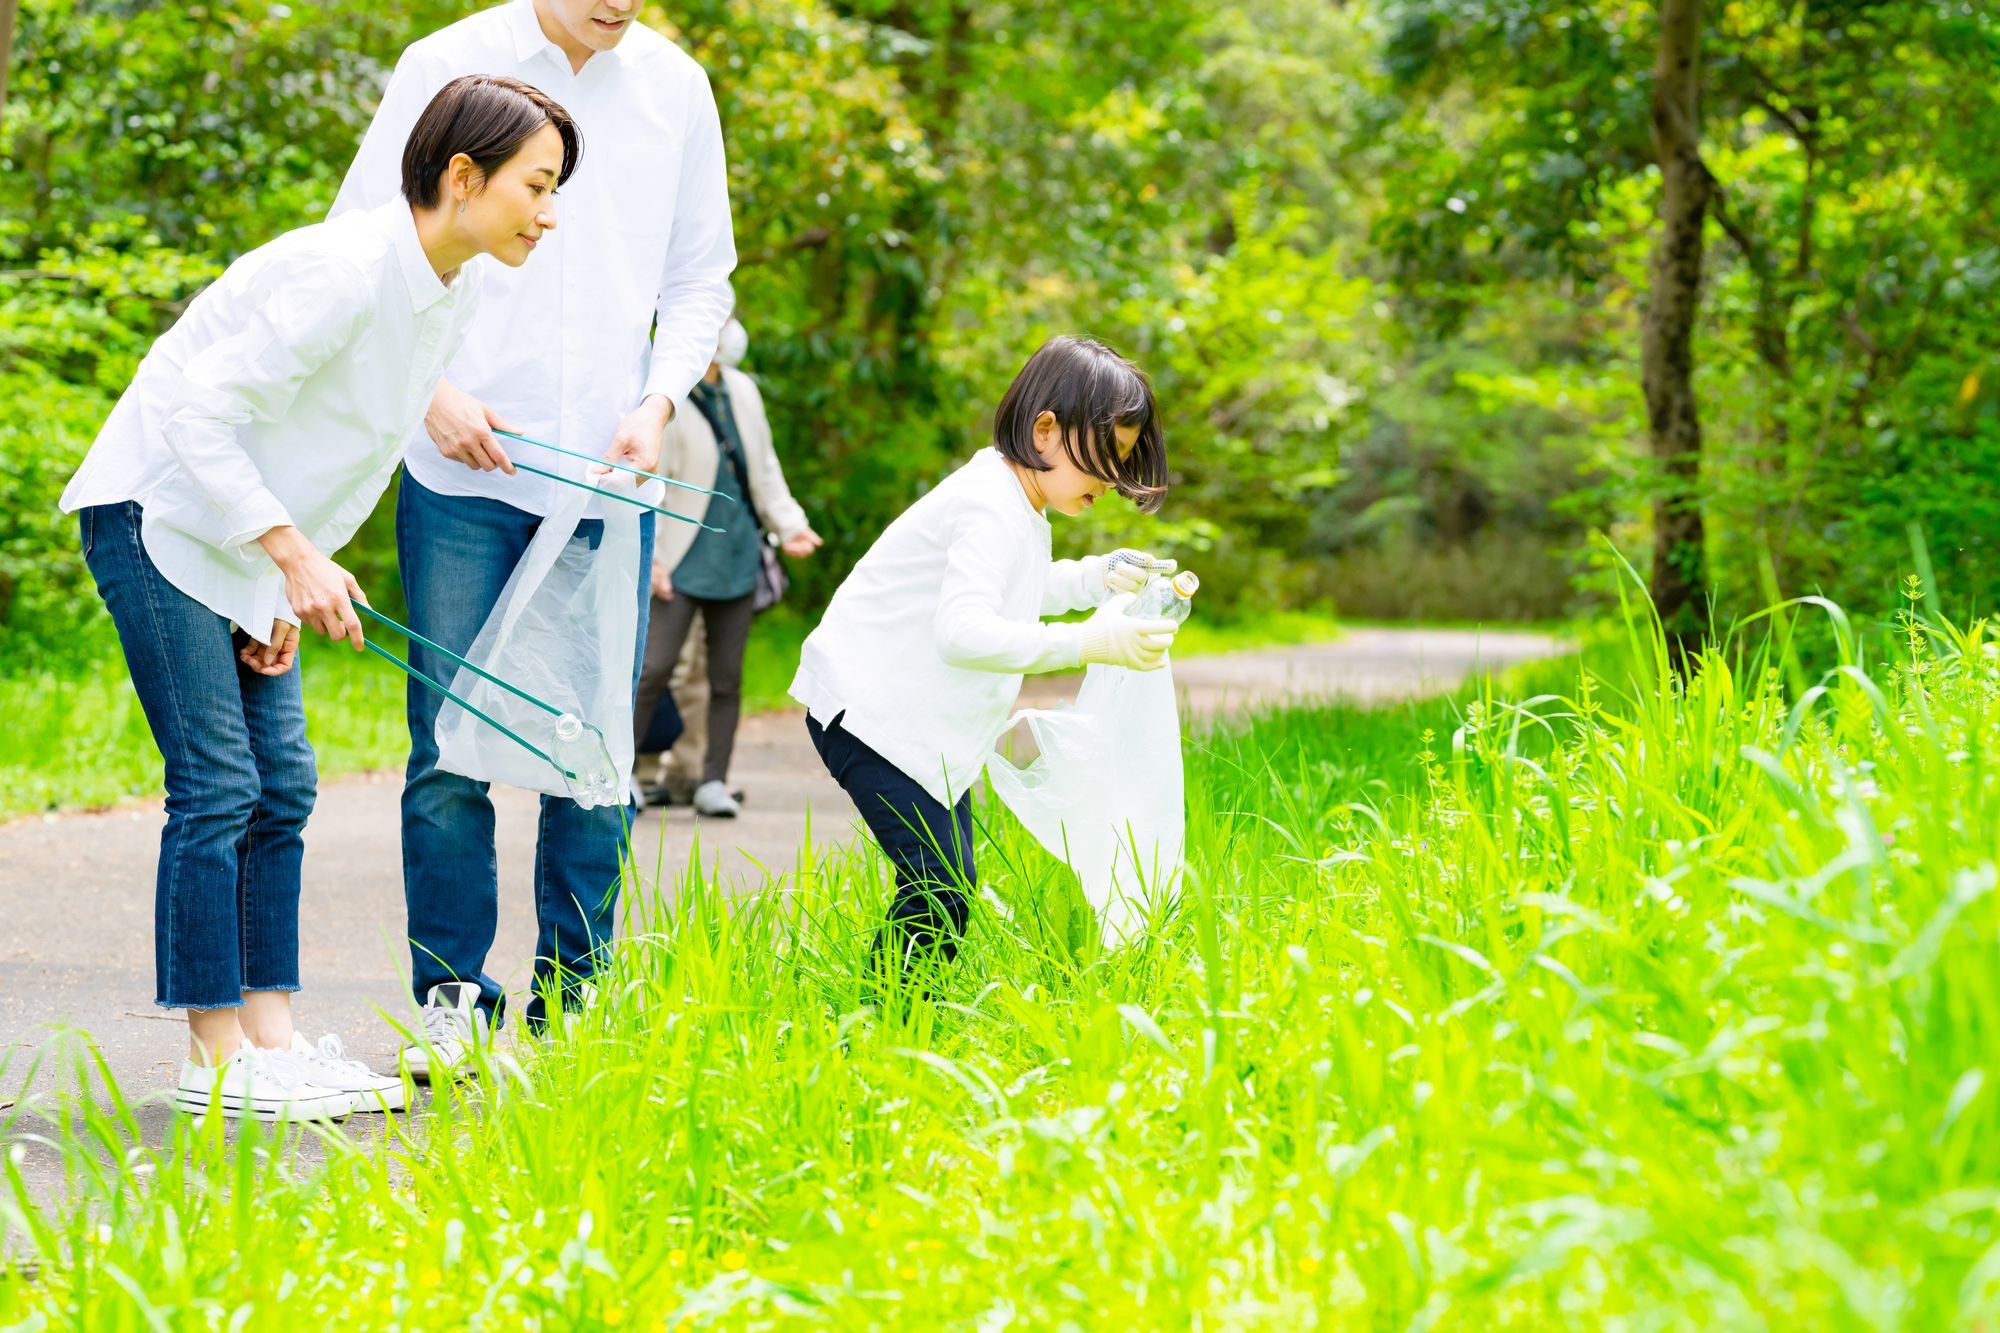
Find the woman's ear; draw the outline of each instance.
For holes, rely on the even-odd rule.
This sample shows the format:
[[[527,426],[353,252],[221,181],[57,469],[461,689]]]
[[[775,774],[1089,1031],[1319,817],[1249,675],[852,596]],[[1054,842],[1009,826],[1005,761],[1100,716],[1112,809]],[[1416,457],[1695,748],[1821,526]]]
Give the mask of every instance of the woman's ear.
[[[447,165],[445,173],[447,202],[460,211],[473,195],[477,177],[477,167],[468,154],[460,153],[453,156]]]

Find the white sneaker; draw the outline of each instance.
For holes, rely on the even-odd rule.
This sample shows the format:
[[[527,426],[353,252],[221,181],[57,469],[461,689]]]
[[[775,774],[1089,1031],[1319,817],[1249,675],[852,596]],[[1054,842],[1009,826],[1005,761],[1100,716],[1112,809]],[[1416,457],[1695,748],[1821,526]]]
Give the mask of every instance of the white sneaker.
[[[474,983],[453,982],[433,986],[419,1016],[422,1026],[418,1041],[405,1045],[399,1053],[399,1067],[418,1082],[431,1083],[435,1074],[451,1080],[476,1076],[476,1062],[471,1058],[476,1047],[487,1040],[487,1015],[478,1007],[479,987]]]
[[[231,1059],[212,1069],[185,1061],[176,1096],[177,1107],[194,1115],[200,1124],[212,1111],[230,1119],[245,1118],[266,1121],[321,1121],[342,1118],[353,1110],[357,1100],[352,1092],[312,1083],[306,1067],[286,1051],[260,1051],[247,1038]]]
[[[360,1062],[346,1059],[342,1040],[335,1034],[324,1034],[315,1048],[296,1029],[288,1052],[309,1070],[309,1076],[317,1085],[354,1093],[357,1099],[355,1110],[363,1112],[384,1112],[406,1109],[406,1085],[401,1078],[378,1075]]]
[[[723,781],[712,780],[699,785],[693,793],[692,803],[698,814],[717,817],[736,818],[740,812],[739,804],[728,791]]]

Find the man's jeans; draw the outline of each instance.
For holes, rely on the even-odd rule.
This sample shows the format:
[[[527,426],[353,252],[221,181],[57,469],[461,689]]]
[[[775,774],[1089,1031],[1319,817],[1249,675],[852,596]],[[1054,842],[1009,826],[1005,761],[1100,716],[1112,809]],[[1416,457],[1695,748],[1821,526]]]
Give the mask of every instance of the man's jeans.
[[[135,689],[165,762],[167,820],[161,838],[155,900],[156,1004],[166,1008],[218,1009],[241,1006],[243,991],[299,991],[298,936],[302,830],[316,800],[317,766],[306,736],[299,666],[277,677],[262,676],[236,661],[249,636],[169,583],[159,572],[141,542],[141,505],[126,502],[85,508],[78,515],[82,551],[117,628]]]
[[[402,839],[414,992],[421,1003],[435,984],[474,980],[481,990],[480,1003],[497,1025],[504,1014],[504,987],[483,970],[498,927],[494,808],[487,794],[489,784],[438,770],[435,724],[443,699],[439,693],[411,680],[405,705],[412,745],[402,802]],[[540,524],[540,517],[490,498],[441,495],[426,489],[404,471],[397,504],[397,541],[411,628],[461,656],[469,650]],[[543,990],[557,984],[567,995],[596,970],[611,939],[628,812],[617,805],[585,810],[568,798],[542,796],[534,876],[539,933],[527,1021],[538,1028],[543,1020]],[[634,682],[644,655],[653,537],[652,515],[641,515]],[[419,671],[449,686],[457,665],[412,641],[409,660]],[[576,530],[595,546],[602,536],[602,521],[588,519]]]

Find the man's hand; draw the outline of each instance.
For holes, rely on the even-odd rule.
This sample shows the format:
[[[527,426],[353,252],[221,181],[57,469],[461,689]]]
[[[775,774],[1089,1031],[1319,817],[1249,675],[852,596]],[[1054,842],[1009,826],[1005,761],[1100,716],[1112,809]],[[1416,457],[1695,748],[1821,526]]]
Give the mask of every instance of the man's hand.
[[[262,675],[279,676],[289,670],[295,662],[299,635],[298,627],[282,621],[274,621],[271,632],[272,643],[261,644],[252,639],[239,652],[239,660],[246,666]]]
[[[366,648],[361,626],[351,603],[367,601],[352,575],[317,550],[295,526],[272,528],[257,539],[285,575],[287,601],[303,623],[337,641],[348,640],[358,652]],[[292,630],[295,644],[297,630]]]
[[[661,562],[655,561],[651,568],[651,587],[653,596],[664,601],[671,601],[674,595],[671,577],[671,570]]]
[[[824,542],[821,537],[808,527],[782,544],[781,549],[786,555],[796,558],[803,558],[812,554]]]
[[[657,472],[664,427],[673,415],[673,403],[664,395],[656,394],[648,397],[630,414],[622,420],[614,434],[612,446],[601,457],[647,472]],[[644,484],[645,479],[627,473],[635,487]]]
[[[480,471],[501,470],[512,476],[516,470],[506,451],[492,433],[493,428],[511,431],[516,429],[512,423],[442,378],[423,420],[426,430],[443,456]]]

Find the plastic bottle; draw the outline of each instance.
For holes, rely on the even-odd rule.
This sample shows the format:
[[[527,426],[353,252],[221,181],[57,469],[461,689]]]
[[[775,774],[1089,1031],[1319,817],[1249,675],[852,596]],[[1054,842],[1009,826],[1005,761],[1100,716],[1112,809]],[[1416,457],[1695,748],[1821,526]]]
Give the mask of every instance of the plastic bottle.
[[[602,734],[596,727],[569,713],[558,716],[553,732],[552,757],[560,769],[565,770],[565,783],[570,789],[571,798],[585,808],[622,804],[622,783]]]
[[[1193,597],[1199,586],[1198,576],[1192,571],[1183,570],[1172,579],[1155,579],[1140,591],[1126,614],[1136,618],[1169,620],[1177,625],[1184,622],[1191,611]]]

